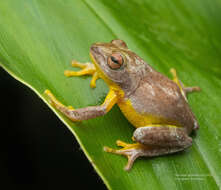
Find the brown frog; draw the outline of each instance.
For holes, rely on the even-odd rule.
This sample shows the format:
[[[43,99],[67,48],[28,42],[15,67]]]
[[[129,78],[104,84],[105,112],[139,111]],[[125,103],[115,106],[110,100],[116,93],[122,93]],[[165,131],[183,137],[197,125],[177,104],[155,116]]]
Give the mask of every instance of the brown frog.
[[[71,76],[92,75],[91,87],[95,87],[97,78],[101,78],[106,82],[110,89],[102,105],[98,106],[92,106],[84,108],[75,109],[70,106],[65,106],[59,102],[49,90],[45,91],[49,98],[51,104],[55,107],[70,119],[75,122],[89,119],[104,115],[116,104],[120,107],[121,111],[136,129],[133,134],[133,138],[134,143],[130,144],[117,140],[117,145],[124,148],[117,150],[108,147],[104,147],[104,151],[126,156],[129,160],[124,170],[130,170],[136,158],[143,156],[150,157],[168,154],[181,151],[191,146],[192,138],[188,136],[193,130],[197,130],[199,127],[195,117],[190,108],[186,97],[188,93],[201,90],[199,87],[185,87],[177,77],[175,69],[170,70],[173,76],[173,81],[155,70],[127,47],[126,43],[121,40],[113,40],[109,43],[96,43],[91,46],[90,51],[90,56],[93,63],[81,63],[73,61],[71,66],[80,67],[81,71],[65,71],[65,75],[69,77]]]

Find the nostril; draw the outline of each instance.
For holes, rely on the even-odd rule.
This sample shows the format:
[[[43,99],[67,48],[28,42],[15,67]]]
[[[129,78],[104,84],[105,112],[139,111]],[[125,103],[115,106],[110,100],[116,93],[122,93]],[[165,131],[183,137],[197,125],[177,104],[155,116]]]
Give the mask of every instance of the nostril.
[[[90,49],[92,52],[97,53],[99,52],[98,47],[94,45],[92,45]]]

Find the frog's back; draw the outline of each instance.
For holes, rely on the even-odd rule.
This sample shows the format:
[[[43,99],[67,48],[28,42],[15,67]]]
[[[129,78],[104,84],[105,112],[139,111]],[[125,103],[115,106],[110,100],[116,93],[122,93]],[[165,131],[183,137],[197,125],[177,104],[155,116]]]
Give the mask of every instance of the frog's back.
[[[139,85],[135,91],[127,97],[125,97],[125,100],[119,105],[122,111],[130,122],[136,127],[140,127],[145,126],[151,124],[166,124],[180,126],[186,128],[188,132],[191,132],[196,122],[193,114],[187,102],[182,94],[180,89],[177,84],[165,76],[158,72],[154,71],[149,73],[140,81]]]

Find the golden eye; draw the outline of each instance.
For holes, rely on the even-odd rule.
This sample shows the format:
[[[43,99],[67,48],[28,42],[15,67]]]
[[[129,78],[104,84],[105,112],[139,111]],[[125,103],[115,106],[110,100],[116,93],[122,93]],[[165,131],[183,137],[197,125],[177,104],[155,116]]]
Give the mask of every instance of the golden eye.
[[[118,53],[113,53],[108,59],[108,64],[111,69],[118,69],[123,65],[124,61],[122,56]]]

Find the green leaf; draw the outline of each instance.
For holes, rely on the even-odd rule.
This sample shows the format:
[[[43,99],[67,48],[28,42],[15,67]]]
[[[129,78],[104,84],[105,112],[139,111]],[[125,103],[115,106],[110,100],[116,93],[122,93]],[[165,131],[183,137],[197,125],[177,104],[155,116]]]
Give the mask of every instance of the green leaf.
[[[72,105],[76,108],[99,104],[103,100],[108,89],[104,82],[99,79],[96,90],[89,87],[90,77],[79,77],[67,78],[63,75],[64,69],[71,69],[70,63],[72,59],[84,62],[90,60],[88,56],[90,45],[95,42],[107,42],[118,37],[127,42],[128,46],[152,66],[159,71],[169,76],[169,68],[175,67],[180,78],[186,85],[199,85],[203,92],[189,96],[189,102],[201,126],[196,136],[192,136],[195,142],[191,148],[181,153],[149,159],[144,158],[137,160],[130,172],[125,172],[123,168],[127,160],[123,157],[103,152],[103,146],[117,147],[114,142],[118,139],[130,142],[134,128],[124,117],[116,106],[104,117],[94,119],[77,124],[71,122],[51,107],[56,114],[67,126],[76,137],[88,158],[109,189],[221,189],[221,108],[221,78],[221,29],[220,25],[221,11],[221,0],[212,1],[206,0],[154,0],[118,0],[114,1],[96,0],[37,0],[2,0],[0,4],[0,59],[2,67],[14,77],[32,89],[48,104],[42,91],[49,88],[61,102],[67,105]]]

